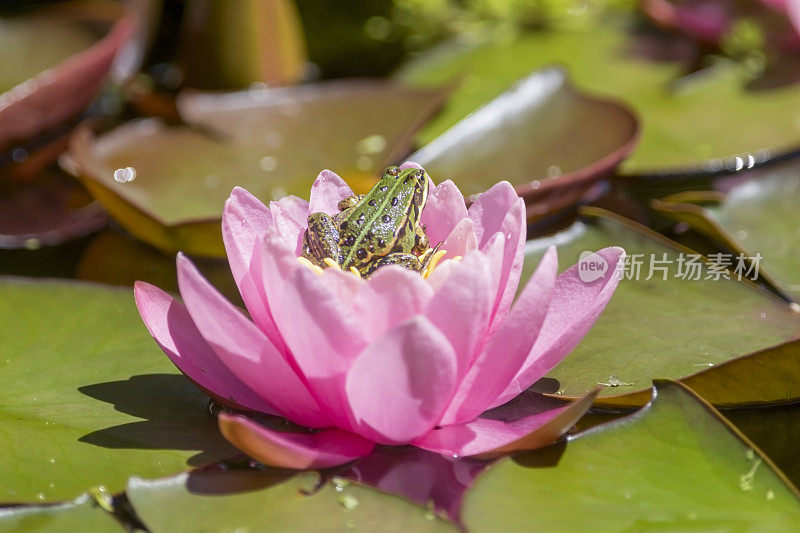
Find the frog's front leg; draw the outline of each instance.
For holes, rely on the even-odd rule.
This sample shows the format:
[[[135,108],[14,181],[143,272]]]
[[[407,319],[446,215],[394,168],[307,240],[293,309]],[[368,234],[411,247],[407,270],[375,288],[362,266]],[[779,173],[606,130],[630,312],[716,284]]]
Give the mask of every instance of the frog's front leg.
[[[363,277],[367,277],[381,267],[388,265],[397,265],[419,272],[422,270],[423,266],[419,259],[416,255],[409,253],[398,252],[389,254],[385,256],[379,257],[368,263],[361,268],[360,272]]]
[[[323,260],[329,257],[338,263],[340,259],[338,242],[339,236],[339,230],[338,226],[332,217],[324,213],[318,212],[308,216],[308,227],[304,234],[303,249],[303,257],[307,258],[314,264],[323,268],[327,266]]]
[[[415,242],[413,252],[419,255],[425,254],[429,249],[430,243],[426,233],[426,226],[422,225],[417,225],[415,232]]]
[[[362,195],[354,195],[348,196],[339,201],[337,206],[340,211],[343,211],[349,208],[355,207],[364,197],[366,195],[360,194]]]

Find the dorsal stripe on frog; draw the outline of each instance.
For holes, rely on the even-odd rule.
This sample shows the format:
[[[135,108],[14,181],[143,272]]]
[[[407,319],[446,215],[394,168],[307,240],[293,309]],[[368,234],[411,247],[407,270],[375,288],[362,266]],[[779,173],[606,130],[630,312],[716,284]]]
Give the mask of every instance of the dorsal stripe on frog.
[[[379,216],[386,212],[387,207],[395,197],[398,190],[408,176],[400,180],[399,175],[390,190],[384,193],[384,198],[379,208],[375,209],[373,214],[369,220],[365,220],[360,224],[361,228],[358,233],[354,243],[349,247],[349,251],[341,259],[341,265],[349,265],[358,250],[362,248],[363,244],[366,239],[366,235],[376,222]],[[360,260],[368,259],[374,254],[365,247],[363,248],[367,255]],[[345,247],[344,243],[340,239],[340,246]],[[422,204],[423,206],[427,198],[423,198]],[[372,191],[366,196],[372,196]],[[413,201],[413,195],[408,201]],[[391,220],[385,223],[392,224]],[[405,227],[398,231],[404,231]]]

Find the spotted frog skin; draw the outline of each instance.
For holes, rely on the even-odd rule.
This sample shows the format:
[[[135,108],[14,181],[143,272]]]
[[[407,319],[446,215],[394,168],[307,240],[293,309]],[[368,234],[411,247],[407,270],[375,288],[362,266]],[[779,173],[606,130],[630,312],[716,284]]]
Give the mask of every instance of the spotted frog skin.
[[[325,268],[327,257],[334,261],[344,270],[354,268],[365,277],[384,265],[395,264],[420,272],[425,269],[439,246],[431,249],[424,228],[420,222],[422,211],[427,201],[429,186],[429,179],[423,170],[413,168],[405,169],[393,166],[385,170],[380,181],[365,195],[349,196],[338,203],[340,212],[332,217],[324,213],[312,213],[308,218],[308,228],[304,235],[303,256],[316,265]]]

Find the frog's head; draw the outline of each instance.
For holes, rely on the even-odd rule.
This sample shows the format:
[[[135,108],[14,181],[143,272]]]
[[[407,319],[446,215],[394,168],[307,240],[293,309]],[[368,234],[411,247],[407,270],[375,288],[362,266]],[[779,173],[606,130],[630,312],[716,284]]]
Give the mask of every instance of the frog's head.
[[[424,170],[417,168],[410,168],[402,169],[397,166],[391,166],[386,168],[378,185],[387,185],[391,188],[396,188],[391,185],[396,185],[398,181],[402,183],[401,188],[405,190],[413,190],[413,199],[412,203],[418,207],[420,212],[426,204],[429,190],[429,179]]]

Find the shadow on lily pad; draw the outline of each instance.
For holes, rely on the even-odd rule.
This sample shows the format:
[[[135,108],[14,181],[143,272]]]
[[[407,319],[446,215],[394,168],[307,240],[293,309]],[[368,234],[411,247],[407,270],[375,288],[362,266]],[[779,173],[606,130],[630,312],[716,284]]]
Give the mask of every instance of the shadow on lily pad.
[[[145,374],[133,376],[124,381],[114,381],[83,386],[78,388],[81,393],[95,399],[112,404],[118,411],[138,417],[144,420],[101,429],[82,436],[79,441],[107,448],[202,450],[188,460],[188,465],[199,466],[239,455],[238,451],[227,443],[218,432],[215,417],[210,416],[206,407],[208,398],[183,376],[171,374]]]

